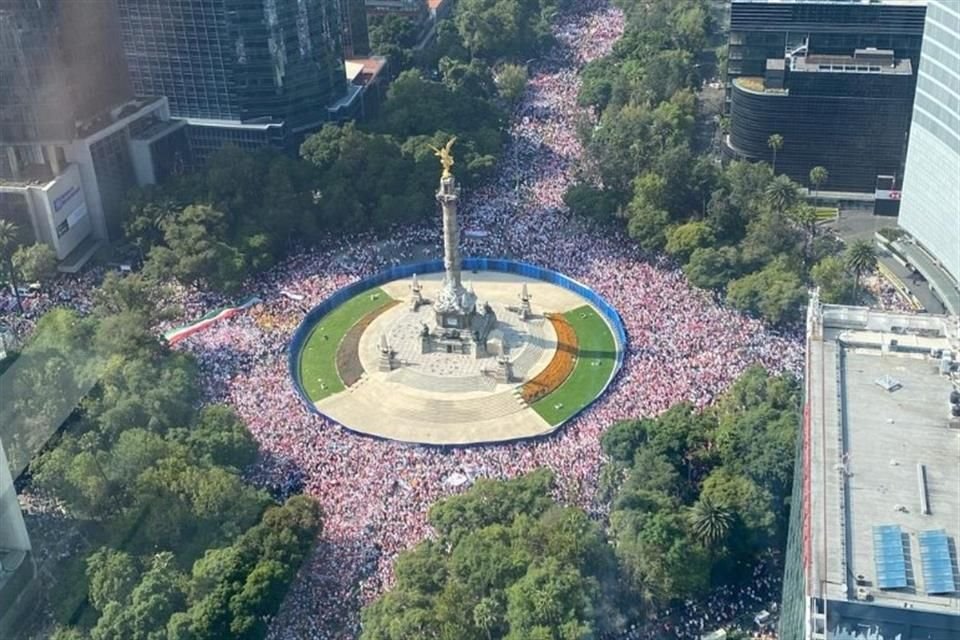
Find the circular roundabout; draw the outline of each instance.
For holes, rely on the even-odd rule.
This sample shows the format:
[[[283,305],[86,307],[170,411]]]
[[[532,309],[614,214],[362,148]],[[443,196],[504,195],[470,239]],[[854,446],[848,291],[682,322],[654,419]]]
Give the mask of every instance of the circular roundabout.
[[[522,439],[552,432],[587,407],[603,393],[620,368],[626,337],[618,313],[591,289],[556,272],[505,260],[465,259],[462,285],[452,288],[441,261],[401,266],[343,288],[311,310],[296,331],[289,349],[289,369],[300,397],[312,410],[357,433],[405,442],[434,445],[466,445]]]

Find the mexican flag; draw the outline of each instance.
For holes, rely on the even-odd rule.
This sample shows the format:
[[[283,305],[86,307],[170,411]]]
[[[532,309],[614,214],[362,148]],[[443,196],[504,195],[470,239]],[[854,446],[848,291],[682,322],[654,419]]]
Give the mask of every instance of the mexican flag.
[[[259,298],[255,296],[248,299],[239,305],[231,307],[222,307],[209,312],[193,323],[174,328],[164,333],[163,336],[170,345],[174,345],[186,338],[207,328],[217,322],[224,319],[229,318],[263,301]]]

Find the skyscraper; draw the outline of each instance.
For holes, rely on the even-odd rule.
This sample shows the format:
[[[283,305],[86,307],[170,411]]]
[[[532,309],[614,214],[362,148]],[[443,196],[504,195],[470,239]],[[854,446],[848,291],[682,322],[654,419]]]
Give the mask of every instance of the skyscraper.
[[[103,36],[116,30],[116,7],[111,0],[80,4],[69,0],[1,0],[0,5],[0,139],[0,144],[27,143],[42,140],[70,140],[76,133],[76,123],[92,119],[101,113],[133,97],[120,46],[116,39]]]
[[[960,637],[960,586],[954,549],[960,536],[960,466],[956,465],[960,432],[960,395],[955,382],[956,346],[960,340],[955,318],[823,304],[813,295],[808,308],[806,334],[806,363],[803,416],[798,437],[778,636],[782,640],[862,640],[951,639]]]
[[[783,137],[783,149],[776,154],[776,169],[804,185],[813,166],[823,165],[829,172],[828,190],[851,192],[875,192],[881,175],[899,184],[901,179],[924,26],[926,0],[732,0],[727,67],[727,108],[731,131],[723,150],[730,157],[772,162],[774,153],[766,142],[773,133]]]
[[[899,223],[941,266],[950,277],[954,289],[960,281],[960,4],[952,0],[931,0],[928,8],[904,178]],[[948,297],[950,292],[940,291],[941,296]],[[936,287],[935,281],[928,276],[928,280]]]
[[[129,67],[134,91],[139,95],[167,96],[172,117],[187,119],[191,127],[191,144],[201,156],[227,141],[245,147],[281,144],[317,129],[330,119],[327,107],[346,93],[338,0],[119,0],[120,26],[124,53]]]
[[[896,58],[910,60],[914,70],[918,64],[922,39],[926,0],[733,0],[731,8],[727,75],[728,95],[733,78],[744,76],[763,76],[767,59],[782,58],[791,53],[800,52],[822,55],[849,55],[856,49],[875,48],[893,51]]]
[[[0,0],[0,216],[18,224],[24,242],[43,242],[52,247],[65,270],[76,270],[96,251],[97,241],[119,236],[125,196],[131,187],[154,181],[168,168],[153,150],[160,144],[167,150],[185,149],[186,139],[181,125],[169,122],[165,99],[156,97],[135,99],[120,46],[115,0],[80,2],[73,0]]]
[[[733,79],[729,134],[726,146],[726,153],[753,160],[770,160],[769,137],[777,133],[784,140],[783,149],[777,154],[776,170],[801,184],[808,184],[809,171],[816,166],[824,166],[829,171],[829,188],[834,191],[873,192],[879,175],[899,175],[903,163],[914,87],[914,73],[909,59],[895,59],[890,50],[858,49],[847,55],[793,55],[769,60],[767,72],[761,77],[741,77]]]
[[[370,52],[369,36],[365,2],[361,0],[339,0],[339,8],[344,57],[349,58],[368,56]]]

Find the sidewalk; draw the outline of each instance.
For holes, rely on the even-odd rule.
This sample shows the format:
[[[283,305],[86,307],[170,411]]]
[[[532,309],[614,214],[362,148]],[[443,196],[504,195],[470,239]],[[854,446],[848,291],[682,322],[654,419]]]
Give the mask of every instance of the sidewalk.
[[[893,217],[875,216],[871,211],[844,209],[838,219],[824,226],[848,243],[857,240],[866,240],[875,246],[874,233],[885,227],[897,227],[897,219]],[[928,313],[941,314],[950,312],[932,290],[928,282],[915,283],[912,278],[913,273],[899,262],[890,254],[878,248],[877,254],[878,262],[903,285]]]

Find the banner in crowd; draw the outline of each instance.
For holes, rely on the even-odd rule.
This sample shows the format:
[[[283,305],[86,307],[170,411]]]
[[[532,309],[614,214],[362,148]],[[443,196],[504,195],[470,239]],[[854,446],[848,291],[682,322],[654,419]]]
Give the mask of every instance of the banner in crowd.
[[[164,337],[170,345],[175,345],[180,341],[205,329],[218,321],[229,318],[249,308],[258,303],[263,301],[259,298],[254,296],[248,299],[239,305],[231,307],[222,307],[209,312],[193,323],[174,328],[164,333]]]

